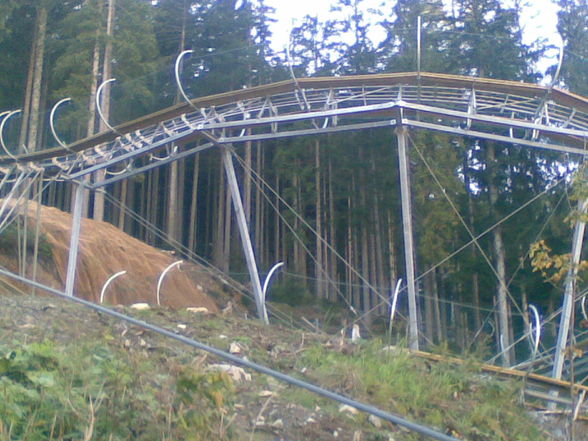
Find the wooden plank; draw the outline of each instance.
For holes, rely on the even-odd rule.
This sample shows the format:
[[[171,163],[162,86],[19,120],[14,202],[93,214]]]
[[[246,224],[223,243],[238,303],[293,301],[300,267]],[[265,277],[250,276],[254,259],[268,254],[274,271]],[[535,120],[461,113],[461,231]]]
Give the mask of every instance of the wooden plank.
[[[508,377],[526,379],[553,387],[557,387],[566,390],[585,391],[588,393],[588,386],[582,385],[577,383],[573,384],[571,382],[563,380],[559,380],[546,376],[533,373],[528,373],[524,371],[487,364],[481,364],[480,369],[485,372],[489,372]],[[454,357],[443,356],[422,351],[410,351],[410,353],[418,357],[434,361],[441,361],[456,364],[465,364],[464,360]]]

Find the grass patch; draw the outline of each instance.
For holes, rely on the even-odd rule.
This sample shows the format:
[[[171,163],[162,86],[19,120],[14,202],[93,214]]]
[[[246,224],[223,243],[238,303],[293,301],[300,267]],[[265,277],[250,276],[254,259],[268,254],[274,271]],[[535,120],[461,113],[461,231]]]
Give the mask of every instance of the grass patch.
[[[24,233],[22,230],[19,234],[18,220],[16,220],[7,225],[0,236],[0,251],[6,254],[14,254],[22,245]],[[48,262],[52,257],[52,248],[43,232],[39,234],[38,249],[39,257],[41,261]],[[26,245],[27,253],[32,256],[35,246],[35,230],[29,226],[26,232]]]
[[[230,379],[224,374],[204,371],[197,366],[179,368],[172,372],[164,371],[140,352],[131,353],[105,344],[78,343],[60,349],[50,342],[11,347],[0,347],[0,440],[130,440],[230,440],[233,436],[224,423],[233,403],[233,388]]]
[[[398,413],[464,439],[480,441],[501,441],[510,439],[520,441],[537,441],[545,439],[530,418],[522,411],[518,402],[521,395],[520,383],[493,380],[479,377],[476,363],[459,366],[442,363],[430,363],[410,356],[408,352],[401,350],[383,351],[381,342],[370,342],[362,345],[353,355],[346,355],[317,345],[304,352],[299,361],[300,366],[306,367],[312,379],[328,388],[370,403],[393,412]],[[407,434],[405,439],[417,439],[416,435]]]

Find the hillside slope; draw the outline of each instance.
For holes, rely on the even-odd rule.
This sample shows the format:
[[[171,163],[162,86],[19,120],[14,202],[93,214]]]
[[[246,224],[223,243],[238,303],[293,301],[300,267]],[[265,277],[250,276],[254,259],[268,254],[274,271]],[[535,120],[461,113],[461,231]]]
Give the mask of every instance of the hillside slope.
[[[399,427],[368,416],[255,372],[244,372],[235,379],[215,374],[214,367],[225,362],[212,355],[196,351],[153,333],[61,300],[14,294],[0,283],[0,377],[5,399],[0,402],[0,440],[37,439],[32,435],[45,434],[43,439],[62,440],[68,437],[49,436],[55,414],[59,430],[69,430],[69,439],[78,439],[113,440],[302,441],[414,441],[424,439]],[[432,364],[409,356],[406,351],[383,351],[381,343],[365,341],[355,345],[326,335],[301,332],[276,326],[262,326],[259,321],[219,314],[205,315],[160,308],[139,312],[117,306],[122,311],[186,336],[255,361],[436,428],[465,441],[567,441],[566,423],[546,415],[543,423],[558,436],[551,436],[522,408],[520,383],[499,381],[481,374],[474,361],[463,367],[441,363]],[[586,426],[578,424],[576,441],[586,441]],[[13,438],[7,437],[9,426],[13,428]]]
[[[74,290],[76,296],[97,302],[103,285],[113,274],[126,269],[127,274],[120,277],[109,286],[105,301],[111,304],[130,304],[140,302],[155,304],[158,279],[164,269],[179,259],[169,253],[150,246],[126,234],[109,223],[82,219],[77,275]],[[37,270],[37,281],[62,291],[65,285],[72,220],[71,215],[55,208],[41,206],[41,225],[40,264]],[[210,295],[224,291],[223,285],[197,264],[185,263],[168,273],[161,288],[161,304],[174,308],[189,307],[205,307],[212,313],[219,309]],[[16,227],[12,226],[0,235],[0,264],[14,272],[18,271],[16,255]],[[28,202],[28,236],[27,277],[31,278],[33,273],[33,242],[37,205],[33,202]]]

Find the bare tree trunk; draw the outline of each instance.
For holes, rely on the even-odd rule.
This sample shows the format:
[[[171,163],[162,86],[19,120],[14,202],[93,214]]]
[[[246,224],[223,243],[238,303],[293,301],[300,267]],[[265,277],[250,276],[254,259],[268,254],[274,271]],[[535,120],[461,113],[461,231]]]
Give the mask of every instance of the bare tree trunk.
[[[272,239],[272,237],[269,232],[269,225],[270,223],[269,214],[266,215],[267,207],[266,203],[265,205],[260,183],[259,187],[255,193],[255,203],[256,211],[255,213],[256,219],[259,219],[259,227],[256,233],[256,239],[258,235],[259,249],[261,254],[260,258],[262,263],[267,263],[270,259],[270,246]],[[262,147],[261,142],[258,141],[256,151],[256,167],[257,173],[261,176],[265,167],[265,158]],[[275,254],[274,261],[280,260],[279,254]],[[272,213],[271,209],[268,213]],[[280,192],[277,188],[276,191]]]
[[[425,276],[424,285],[425,283],[425,333],[426,337],[430,342],[434,342],[435,328],[433,293],[432,284],[432,279],[435,273],[431,272]]]
[[[361,270],[362,276],[369,281],[372,279],[370,272],[369,263],[370,252],[369,254],[368,229],[372,227],[369,224],[369,217],[366,216],[361,226]],[[367,184],[364,171],[360,169],[359,184],[360,207],[367,213],[368,209],[367,204],[366,186]],[[362,284],[362,294],[363,310],[366,312],[371,310],[371,290],[364,281]],[[369,312],[366,317],[368,322],[371,322],[372,316],[372,312]],[[363,148],[359,148],[360,160],[363,161]]]
[[[40,6],[37,11],[35,30],[34,49],[34,62],[32,67],[33,73],[32,78],[29,108],[30,112],[28,116],[26,125],[28,126],[23,144],[27,145],[29,151],[36,151],[37,149],[39,124],[40,120],[40,108],[43,83],[43,73],[45,50],[45,42],[47,30],[48,12],[46,7]],[[25,103],[25,112],[27,108],[27,103]]]
[[[166,235],[169,241],[181,240],[180,226],[182,215],[181,198],[178,197],[178,193],[183,194],[185,190],[185,183],[184,174],[179,169],[181,168],[178,161],[173,161],[169,166],[169,178],[167,198]],[[178,53],[183,52],[185,48],[186,32],[187,5],[185,0],[184,0],[182,10],[182,21]],[[178,90],[174,103],[178,103],[182,99]],[[173,144],[169,147],[174,148]]]
[[[31,100],[35,68],[35,60],[37,49],[38,37],[37,39],[38,31],[36,26],[35,29],[29,60],[29,65],[27,77],[25,96],[22,113],[22,119],[18,149],[20,154],[24,145],[27,145],[29,120],[30,118]]]
[[[356,309],[360,310],[360,300],[355,298],[355,291],[353,285],[352,274],[350,267],[354,266],[353,240],[351,206],[351,197],[349,193],[347,200],[347,221],[346,244],[346,248],[347,260],[349,264],[345,269],[345,276],[347,287],[347,294],[348,302],[353,305]]]
[[[299,237],[294,239],[293,248],[296,272],[302,275],[306,275],[306,270],[304,262],[305,260],[304,252],[300,243],[302,239],[302,235],[300,235],[300,219],[295,215],[294,222],[294,231]],[[294,196],[294,209],[296,213],[301,213],[301,208],[300,181],[298,175],[294,175],[293,180],[293,186],[296,192]],[[295,165],[296,169],[300,169],[300,163],[297,158]]]
[[[391,282],[391,285],[396,285],[398,277],[397,273],[396,256],[396,252],[394,240],[394,226],[392,214],[389,209],[387,213],[388,233],[388,249],[389,257],[388,264]]]
[[[178,161],[173,161],[170,165],[169,169],[168,184],[168,189],[166,225],[166,235],[168,240],[173,241],[177,239],[177,225],[178,205],[177,207],[178,200],[177,196],[178,190]]]
[[[285,248],[285,245],[282,240],[281,235],[281,229],[280,210],[281,204],[276,194],[275,204],[277,208],[275,215],[275,257],[277,261],[280,257],[280,250]],[[278,175],[276,173],[275,180],[275,188],[278,195],[280,192],[280,180]]]
[[[128,182],[126,179],[121,181],[120,186],[120,202],[121,206],[118,215],[118,220],[117,224],[119,229],[124,231],[125,223],[125,210],[127,206],[128,194]]]
[[[433,283],[432,287],[433,287],[436,306],[435,314],[439,317],[438,323],[439,341],[442,342],[447,340],[448,330],[447,314],[448,306],[448,302],[441,302],[440,298],[447,299],[447,296],[444,295],[444,287],[443,283],[440,290],[437,275],[437,271],[435,271],[435,277],[432,279]]]
[[[375,268],[374,268],[376,276],[374,280],[377,284],[379,290],[383,290],[382,295],[385,296],[387,291],[386,287],[386,280],[383,268],[383,257],[382,240],[383,238],[381,220],[379,199],[377,190],[374,190],[373,197],[373,209],[375,230],[374,235],[374,244],[373,248],[375,252]],[[371,156],[372,176],[374,184],[377,182],[375,180],[376,164],[375,156],[372,150]],[[378,310],[378,314],[385,314],[387,310],[387,304],[381,302],[379,298],[376,298],[376,301],[379,305]]]
[[[225,206],[226,198],[225,192],[224,173],[223,165],[221,159],[220,164],[217,191],[217,199],[216,210],[213,210],[216,221],[214,221],[213,226],[215,233],[215,238],[213,244],[213,260],[216,266],[220,268],[223,268],[224,236]]]
[[[510,320],[508,310],[508,305],[506,281],[505,252],[501,226],[497,226],[493,231],[493,242],[496,270],[498,278],[497,294],[498,314],[498,320],[502,346],[507,349],[511,344],[509,325]],[[495,149],[493,143],[489,142],[486,144],[487,150],[488,167],[490,168],[489,191],[491,207],[495,209],[498,198],[498,190],[494,181],[494,174],[492,170],[495,160]],[[512,348],[504,352],[501,358],[504,366],[511,366],[513,359]]]
[[[203,216],[205,220],[204,225],[203,243],[206,245],[204,251],[214,257],[214,245],[211,250],[210,244],[214,244],[215,232],[214,223],[216,223],[215,215],[215,211],[212,207],[216,198],[213,189],[213,177],[211,172],[212,168],[210,164],[211,162],[209,158],[205,166],[200,168],[207,171],[207,175],[205,187],[207,189],[206,193],[205,208]]]
[[[329,258],[330,278],[336,282],[338,281],[337,266],[337,258],[334,247],[336,242],[335,217],[335,212],[333,188],[333,178],[331,158],[329,157],[328,167],[329,177],[328,187],[329,207],[329,242],[333,247],[328,254]],[[336,297],[336,288],[329,286],[329,299],[333,301]]]
[[[474,326],[477,330],[481,327],[482,323],[480,312],[480,298],[479,275],[477,271],[472,271],[472,291],[473,301],[475,306],[474,311]],[[471,183],[468,171],[467,159],[464,159],[463,168],[465,189],[468,199],[468,214],[470,229],[474,233],[474,207],[470,189]],[[477,260],[477,249],[474,245],[471,249],[471,257],[473,263]]]
[[[318,298],[326,297],[324,292],[323,273],[324,264],[323,261],[323,244],[321,240],[323,235],[322,224],[322,212],[321,189],[321,173],[320,169],[321,165],[320,160],[320,142],[317,138],[315,141],[315,190],[316,188],[315,203],[316,207],[315,214],[315,226],[317,234],[316,241],[316,254],[315,267],[316,289],[316,294]]]
[[[105,81],[112,78],[112,62],[113,38],[116,0],[109,0],[107,16],[106,38],[107,38],[105,47],[103,65],[103,71],[102,80]],[[104,216],[105,200],[102,192],[95,192],[94,197],[93,219],[100,221],[104,220]],[[110,114],[110,84],[107,84],[103,89],[101,108],[105,118],[108,122]],[[104,180],[106,171],[102,170],[95,173],[95,182],[100,182]],[[100,131],[106,130],[107,126],[103,120],[100,124]]]
[[[100,26],[97,26],[96,35],[96,40],[94,46],[92,64],[91,81],[89,98],[88,111],[89,116],[86,133],[88,137],[95,133],[96,125],[96,93],[98,85],[98,81],[100,64],[100,36],[101,30]],[[100,17],[102,14],[102,1],[100,4]]]
[[[194,158],[193,165],[193,177],[191,201],[190,210],[189,232],[188,247],[191,251],[196,251],[197,232],[198,196],[198,185],[200,166],[200,155],[201,154],[197,153]]]
[[[147,172],[146,179],[145,192],[144,197],[146,201],[145,204],[145,212],[144,217],[150,222],[152,221],[153,203],[153,187],[154,189],[153,180],[154,182],[153,175],[155,171]],[[145,229],[145,234],[144,239],[147,244],[152,244],[152,235],[151,230]]]
[[[228,273],[230,266],[231,235],[232,221],[232,201],[231,194],[228,187],[228,183],[224,186],[225,196],[226,198],[224,206],[225,210],[224,215],[225,219],[224,224],[224,234],[223,255],[222,270],[226,273]]]

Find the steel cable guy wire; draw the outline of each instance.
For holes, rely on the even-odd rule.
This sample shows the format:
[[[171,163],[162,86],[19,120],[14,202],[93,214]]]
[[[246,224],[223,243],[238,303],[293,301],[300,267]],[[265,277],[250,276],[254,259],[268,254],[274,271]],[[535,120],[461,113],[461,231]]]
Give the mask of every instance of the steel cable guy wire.
[[[361,411],[378,417],[392,423],[437,440],[444,441],[459,441],[458,439],[426,426],[408,420],[400,416],[382,410],[374,406],[357,401],[308,382],[296,378],[254,362],[250,361],[200,342],[149,323],[80,298],[71,297],[55,289],[27,279],[0,268],[0,274],[41,289],[69,301],[74,302],[96,311],[172,339],[192,347],[215,355],[232,363],[272,377],[297,387],[302,388],[324,397],[353,407]]]

